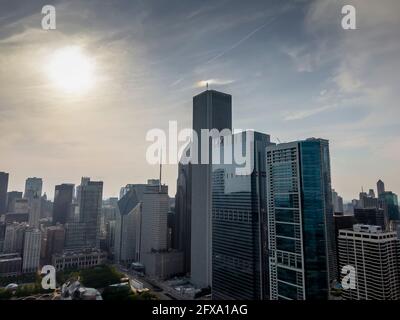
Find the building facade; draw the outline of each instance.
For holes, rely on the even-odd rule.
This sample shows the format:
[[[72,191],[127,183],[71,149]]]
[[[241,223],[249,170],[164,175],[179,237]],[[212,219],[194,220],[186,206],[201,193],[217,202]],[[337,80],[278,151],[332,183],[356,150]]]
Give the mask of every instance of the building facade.
[[[270,300],[281,299],[296,300],[315,299],[328,299],[329,293],[330,281],[336,279],[336,256],[333,221],[333,212],[330,167],[329,146],[326,140],[312,138],[307,140],[276,145],[267,147],[267,191],[268,213],[268,237],[270,292]]]

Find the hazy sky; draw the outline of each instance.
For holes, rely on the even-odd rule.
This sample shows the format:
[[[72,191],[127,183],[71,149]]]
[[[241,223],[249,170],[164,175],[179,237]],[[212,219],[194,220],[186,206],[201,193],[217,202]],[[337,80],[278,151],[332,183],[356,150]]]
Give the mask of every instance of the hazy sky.
[[[158,176],[158,167],[146,164],[145,153],[150,143],[145,141],[146,131],[155,128],[167,129],[169,120],[178,120],[180,128],[191,127],[192,96],[202,91],[197,85],[200,80],[216,79],[211,88],[233,94],[233,122],[235,128],[253,129],[270,134],[273,141],[290,141],[313,136],[330,139],[333,187],[346,199],[355,198],[363,185],[365,190],[374,186],[379,177],[385,181],[387,189],[400,193],[399,165],[400,161],[399,119],[400,83],[400,0],[348,0],[344,1],[268,0],[253,1],[233,0],[163,0],[64,1],[14,0],[0,0],[0,171],[10,172],[10,190],[23,190],[25,177],[36,176],[44,178],[44,190],[52,197],[55,184],[67,182],[78,184],[82,175],[105,181],[105,196],[117,195],[121,186],[130,183],[139,183]],[[54,52],[67,46],[79,46],[95,64],[96,83],[90,90],[76,94],[67,93],[54,86],[45,71]],[[57,11],[57,30],[45,31],[41,29],[41,9],[44,4],[53,4]],[[357,12],[357,30],[342,30],[341,25],[341,7],[345,4],[355,5]],[[171,196],[175,193],[177,167],[169,166],[164,169],[164,181],[169,184]]]

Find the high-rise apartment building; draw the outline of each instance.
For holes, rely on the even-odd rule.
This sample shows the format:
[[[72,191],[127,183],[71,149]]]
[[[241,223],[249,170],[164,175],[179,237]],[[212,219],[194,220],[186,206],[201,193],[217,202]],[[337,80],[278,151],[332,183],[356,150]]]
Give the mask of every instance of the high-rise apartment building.
[[[298,300],[311,299],[327,299],[329,295],[330,282],[336,278],[337,269],[333,219],[333,212],[330,167],[329,145],[327,140],[313,138],[302,141],[281,144],[267,147],[267,192],[268,214],[268,237],[270,292],[270,300],[281,299]]]
[[[192,172],[191,191],[192,195],[191,206],[191,281],[198,287],[207,287],[211,285],[211,277],[212,269],[211,264],[212,258],[211,249],[212,245],[211,240],[212,199],[211,186],[211,164],[212,155],[202,154],[201,146],[203,140],[201,134],[202,129],[210,130],[215,129],[219,130],[228,129],[232,130],[232,99],[231,95],[212,90],[207,90],[193,98],[193,129],[198,138],[198,164],[192,162]],[[202,158],[207,159],[209,164],[202,162]],[[211,151],[211,142],[208,150]]]
[[[377,226],[362,225],[358,224],[353,226],[353,230],[339,230],[338,247],[340,268],[347,266],[351,266],[355,268],[355,289],[346,289],[342,291],[343,298],[349,300],[400,300],[399,245],[396,232],[384,232],[381,227]]]

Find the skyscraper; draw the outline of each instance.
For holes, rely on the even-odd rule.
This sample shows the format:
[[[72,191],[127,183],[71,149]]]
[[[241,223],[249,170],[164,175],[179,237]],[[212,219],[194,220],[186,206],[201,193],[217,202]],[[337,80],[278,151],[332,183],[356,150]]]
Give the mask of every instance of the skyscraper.
[[[377,193],[379,198],[381,194],[385,192],[385,186],[383,181],[382,180],[378,180],[377,185]]]
[[[384,207],[387,212],[390,221],[391,220],[400,220],[400,212],[398,204],[398,198],[396,194],[390,191],[386,191],[382,193],[381,193],[379,198],[382,202],[383,200]]]
[[[59,254],[63,252],[64,248],[65,240],[65,230],[63,226],[61,225],[57,225],[55,226],[51,226],[47,228],[46,233],[46,242],[44,255],[45,259],[45,262],[50,264],[52,260],[52,256],[55,254]]]
[[[87,178],[83,178],[79,190],[79,222],[85,225],[85,246],[92,248],[99,248],[99,233],[101,210],[102,205],[103,183],[102,181],[91,181]]]
[[[30,178],[26,179],[25,187],[24,198],[28,199],[30,201],[32,198],[33,200],[34,195],[38,195],[40,199],[41,195],[42,197],[42,190],[43,182],[41,178],[40,178],[32,177],[34,178]]]
[[[142,196],[140,186],[137,188],[132,184],[130,190],[124,192],[122,197],[118,202],[118,208],[115,226],[115,260],[119,263],[126,264],[140,260],[140,250],[141,228],[141,214],[142,204],[141,206]]]
[[[192,185],[192,167],[191,163],[185,164],[180,163],[178,167],[177,192],[175,198],[176,224],[175,236],[177,240],[177,249],[183,252],[184,262],[183,268],[185,273],[190,273],[191,251],[191,201],[192,195],[191,191]]]
[[[54,202],[53,209],[53,225],[56,225],[57,223],[64,224],[67,222],[72,212],[72,203],[74,188],[74,184],[63,184],[55,186]]]
[[[37,272],[40,264],[41,237],[41,230],[34,228],[28,228],[25,233],[24,245],[23,254],[23,264],[22,269],[23,273],[32,273]]]
[[[19,223],[15,222],[6,226],[3,250],[4,253],[17,253],[22,254],[23,252],[25,232],[27,228],[27,224],[25,223]]]
[[[232,97],[230,95],[212,90],[207,90],[193,98],[193,129],[198,138],[198,164],[192,163],[192,173],[191,190],[192,194],[191,207],[191,280],[198,287],[206,287],[211,285],[211,263],[212,259],[211,252],[211,210],[212,205],[211,182],[211,164],[200,164],[202,157],[201,146],[202,142],[201,134],[201,130],[205,129],[209,130],[216,129],[220,131],[224,129],[232,129]],[[211,159],[211,152],[209,152],[209,159]],[[211,151],[211,143],[209,149]],[[206,159],[206,155],[202,156]]]
[[[39,228],[39,223],[41,211],[41,199],[38,194],[34,194],[32,198],[30,199],[29,218],[29,223],[30,227],[37,228]]]
[[[330,280],[336,279],[336,253],[335,249],[329,148],[327,140],[313,138],[302,141],[281,144],[267,147],[267,183],[269,255],[270,295],[271,300],[282,299],[296,300],[311,299],[328,299],[329,289]]]
[[[399,249],[399,241],[395,232],[383,232],[380,226],[358,225],[354,225],[352,230],[339,230],[338,246],[340,268],[347,266],[354,266],[356,273],[355,289],[347,289],[342,291],[343,298],[351,300],[396,300],[400,299]]]
[[[7,196],[8,184],[9,174],[4,172],[0,172],[0,215],[5,214],[7,210]]]
[[[5,210],[9,213],[14,213],[15,211],[15,204],[17,199],[22,199],[22,192],[14,191],[12,191],[7,193],[7,210]]]
[[[269,296],[268,285],[268,257],[266,249],[266,228],[267,224],[266,205],[266,176],[265,155],[266,147],[271,144],[269,136],[258,132],[246,132],[233,135],[237,137],[241,135],[241,141],[244,145],[247,139],[253,139],[251,134],[255,135],[253,145],[248,156],[248,161],[252,161],[253,170],[245,175],[236,173],[236,169],[242,167],[235,162],[230,164],[213,164],[212,199],[212,298],[228,300],[234,299],[249,300],[258,300],[265,299]],[[233,143],[233,153],[238,145]]]

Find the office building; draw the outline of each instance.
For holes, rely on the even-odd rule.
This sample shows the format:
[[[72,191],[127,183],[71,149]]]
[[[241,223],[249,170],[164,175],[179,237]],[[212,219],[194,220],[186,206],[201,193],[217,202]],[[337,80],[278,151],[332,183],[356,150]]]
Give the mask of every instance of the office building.
[[[395,232],[384,232],[381,227],[377,226],[361,225],[354,225],[353,230],[340,230],[338,239],[339,247],[338,246],[340,268],[350,265],[354,267],[356,272],[355,277],[355,289],[350,288],[342,291],[343,298],[347,300],[396,300],[400,299],[399,249],[399,241]]]
[[[343,203],[343,198],[339,195],[338,194],[333,188],[332,191],[332,199],[334,211],[334,213],[342,213],[344,212]]]
[[[178,168],[177,191],[175,197],[175,237],[176,241],[175,248],[183,252],[183,269],[185,273],[190,273],[191,253],[191,201],[192,195],[191,191],[192,185],[192,166],[190,163],[186,164],[179,163]]]
[[[237,144],[233,142],[232,155],[240,145],[252,144],[248,154],[246,149],[238,149],[246,152],[247,161],[252,161],[252,169],[246,174],[241,174],[236,171],[242,166],[234,162],[230,164],[213,164],[212,189],[212,298],[218,300],[258,300],[267,299],[269,295],[268,284],[268,258],[266,248],[266,229],[267,225],[266,204],[266,147],[271,144],[269,135],[247,131],[233,136],[240,137]],[[226,145],[226,141],[224,141],[221,152]]]
[[[383,181],[382,180],[378,180],[377,185],[377,189],[378,199],[385,191],[385,186]]]
[[[388,217],[386,217],[384,209],[378,208],[366,208],[368,209],[360,208],[355,208],[354,211],[354,217],[358,224],[371,225],[379,226],[383,229],[381,230],[386,230],[388,227]]]
[[[30,178],[26,179],[25,187],[24,198],[28,199],[30,202],[36,194],[37,196],[40,197],[42,196],[42,192],[43,182],[41,178],[32,177],[34,178]]]
[[[53,207],[53,215],[52,219],[53,225],[60,224],[66,224],[71,215],[72,211],[72,202],[74,190],[74,184],[62,184],[55,186],[54,202]]]
[[[198,163],[192,162],[192,169],[191,194],[192,194],[191,207],[191,280],[196,287],[207,287],[211,285],[211,263],[212,259],[211,250],[211,215],[212,205],[211,182],[211,165],[201,161],[203,157],[207,161],[207,154],[202,156],[201,147],[202,143],[201,130],[205,129],[209,130],[216,129],[220,131],[227,129],[232,130],[232,97],[230,95],[212,90],[207,90],[193,98],[193,129],[198,138]],[[209,151],[208,163],[211,163],[212,155]]]
[[[300,300],[311,299],[328,299],[330,284],[337,276],[336,254],[334,234],[329,145],[327,140],[311,138],[307,140],[281,144],[267,147],[267,192],[268,214],[268,236],[270,291],[270,299]]]
[[[23,252],[23,258],[22,273],[34,273],[38,271],[40,263],[41,238],[41,230],[34,228],[28,228],[25,233],[24,245]]]
[[[88,178],[82,178],[81,186],[80,184],[79,189],[79,196],[78,200],[79,206],[79,222],[85,226],[85,246],[89,248],[99,248],[99,233],[102,202],[103,186],[103,182],[99,181],[92,181]]]
[[[398,198],[396,194],[390,191],[386,191],[382,193],[381,193],[379,199],[384,203],[384,207],[390,220],[400,220],[400,212],[398,204]]]
[[[27,224],[25,223],[16,223],[16,222],[6,226],[5,233],[3,248],[3,252],[6,253],[17,253],[22,254],[24,246],[25,232],[27,228]]]
[[[54,254],[52,258],[52,264],[56,269],[58,271],[76,269],[83,269],[92,268],[96,266],[101,265],[105,263],[107,258],[107,254],[103,251],[96,249],[88,249],[86,250],[66,251],[62,253],[58,254]]]
[[[22,192],[14,191],[12,191],[7,193],[7,213],[14,213],[15,211],[15,203],[17,199],[22,199]]]
[[[7,210],[7,194],[8,186],[9,174],[4,172],[0,172],[0,215],[5,214]]]
[[[65,230],[63,226],[61,225],[57,225],[55,226],[51,226],[47,228],[46,233],[45,249],[44,255],[44,259],[47,264],[50,264],[52,260],[52,256],[55,254],[59,254],[63,252],[64,251],[65,239]]]
[[[0,277],[11,277],[18,276],[21,274],[22,264],[22,259],[19,253],[9,253],[7,254],[0,254]]]
[[[32,198],[30,199],[29,214],[29,223],[30,227],[37,228],[39,228],[39,225],[41,213],[41,198],[38,194],[34,194]]]
[[[122,193],[124,194],[118,203],[118,210],[115,223],[115,260],[119,263],[126,265],[133,262],[140,260],[141,223],[142,197],[142,185],[131,185],[130,189],[126,192]]]

